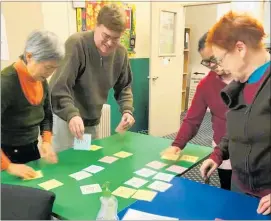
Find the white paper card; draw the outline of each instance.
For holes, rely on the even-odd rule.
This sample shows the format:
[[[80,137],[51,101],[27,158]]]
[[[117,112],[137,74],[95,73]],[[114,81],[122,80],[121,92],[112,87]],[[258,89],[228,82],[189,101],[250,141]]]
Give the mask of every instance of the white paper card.
[[[151,168],[159,170],[160,169],[166,166],[167,164],[157,161],[153,161],[149,163],[145,166],[151,167]]]
[[[124,216],[122,220],[178,220],[177,218],[173,218],[164,216],[161,216],[149,213],[143,212],[137,210],[131,209],[129,208]]]
[[[110,164],[114,162],[120,158],[118,158],[110,156],[106,156],[102,158],[98,161]]]
[[[132,178],[124,183],[124,184],[137,188],[139,188],[147,183],[149,181],[140,178],[134,177]]]
[[[80,180],[87,178],[93,175],[84,171],[80,171],[75,173],[74,173],[70,175],[69,176],[79,181]]]
[[[74,149],[77,150],[88,150],[89,152],[91,145],[91,134],[84,134],[83,137],[82,141],[81,139],[74,138]]]
[[[175,165],[173,165],[171,166],[165,170],[172,172],[179,174],[180,174],[186,171],[188,169],[186,168],[181,166]]]
[[[82,170],[89,172],[93,174],[97,173],[103,170],[104,168],[104,167],[93,165],[92,165]]]
[[[135,173],[140,176],[145,177],[146,177],[146,178],[151,176],[157,173],[156,171],[150,169],[144,168],[141,169],[137,171],[133,173]]]
[[[172,186],[172,184],[160,181],[154,181],[153,183],[148,186],[148,188],[152,189],[157,191],[164,192]]]
[[[165,181],[170,182],[175,176],[174,175],[160,172],[156,174],[153,178],[153,179]]]
[[[80,186],[80,187],[82,194],[91,194],[95,193],[102,192],[102,190],[99,184],[90,184],[92,185],[88,185]]]

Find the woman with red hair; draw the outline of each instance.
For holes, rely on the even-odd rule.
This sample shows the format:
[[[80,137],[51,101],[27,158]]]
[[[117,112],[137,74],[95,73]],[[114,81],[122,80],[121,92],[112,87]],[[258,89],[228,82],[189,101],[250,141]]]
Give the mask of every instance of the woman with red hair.
[[[222,17],[212,28],[209,32],[207,38],[207,44],[212,47],[214,55],[218,64],[225,70],[230,72],[234,81],[224,88],[221,93],[221,97],[229,109],[227,116],[227,134],[221,141],[209,158],[201,166],[201,174],[204,179],[208,178],[217,167],[221,164],[223,160],[230,159],[232,166],[232,190],[244,193],[261,198],[257,212],[265,215],[270,214],[271,210],[270,206],[271,196],[271,129],[271,85],[270,62],[270,55],[263,46],[263,39],[265,35],[263,27],[259,21],[252,17],[246,14],[240,14],[229,12]]]

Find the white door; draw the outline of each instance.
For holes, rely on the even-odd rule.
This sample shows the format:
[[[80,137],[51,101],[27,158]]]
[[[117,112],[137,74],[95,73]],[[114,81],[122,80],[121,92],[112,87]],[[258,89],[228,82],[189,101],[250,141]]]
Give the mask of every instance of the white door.
[[[151,46],[150,67],[149,86],[150,90],[149,109],[149,134],[155,136],[164,136],[178,131],[180,124],[182,85],[183,59],[184,39],[184,10],[180,3],[164,2],[151,2]]]

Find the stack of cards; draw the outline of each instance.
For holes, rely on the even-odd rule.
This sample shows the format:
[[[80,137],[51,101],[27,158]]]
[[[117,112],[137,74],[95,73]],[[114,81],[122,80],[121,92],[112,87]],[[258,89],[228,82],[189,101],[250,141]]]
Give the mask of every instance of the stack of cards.
[[[166,166],[167,164],[157,161],[153,161],[149,163],[145,166],[147,166],[150,167],[154,169],[158,170]]]
[[[99,184],[92,184],[88,185],[80,186],[80,187],[82,194],[86,195],[87,194],[91,194],[95,193],[102,192],[102,190]]]
[[[164,192],[172,186],[173,185],[165,182],[159,181],[154,181],[153,183],[148,186],[148,188],[152,189],[157,191]]]
[[[128,152],[122,151],[119,152],[114,154],[114,156],[121,158],[126,158],[134,154]]]
[[[169,182],[175,177],[174,175],[160,172],[156,174],[153,178],[153,179],[160,180],[164,181]]]
[[[137,188],[139,188],[147,183],[149,181],[140,178],[134,177],[132,178],[124,183],[124,184]]]
[[[123,198],[127,198],[127,199],[131,197],[136,191],[136,189],[129,188],[121,186],[120,187],[116,189],[116,190],[112,192],[113,195],[118,196]]]
[[[69,176],[77,180],[78,181],[82,180],[91,176],[93,175],[85,171],[80,171],[75,173],[74,173],[70,175]]]
[[[140,200],[148,201],[151,202],[154,198],[156,196],[157,192],[152,191],[148,190],[138,190],[132,197],[132,198]]]
[[[198,157],[188,155],[184,155],[179,159],[181,160],[189,162],[196,163],[198,159]]]
[[[147,178],[151,176],[152,176],[158,172],[155,171],[150,169],[144,168],[141,169],[137,171],[133,173],[135,173],[140,176]]]
[[[104,167],[93,165],[90,166],[84,169],[83,170],[93,174],[95,174],[105,169],[104,168]]]
[[[187,170],[187,168],[181,166],[175,165],[173,165],[168,168],[166,170],[177,174],[181,174]]]
[[[114,157],[110,156],[106,156],[102,158],[98,161],[105,163],[111,164],[119,159],[119,158]]]
[[[39,184],[38,184],[39,186],[46,190],[50,190],[58,187],[63,185],[64,184],[54,179],[53,179]]]
[[[90,150],[92,151],[96,151],[103,148],[103,147],[95,145],[91,145]]]
[[[26,178],[22,180],[31,180],[41,178],[43,177],[42,171],[40,170],[38,171],[34,171],[36,172],[36,176],[32,178]]]
[[[77,150],[88,150],[90,149],[91,141],[91,134],[84,134],[83,137],[82,141],[81,139],[74,138],[74,149]]]

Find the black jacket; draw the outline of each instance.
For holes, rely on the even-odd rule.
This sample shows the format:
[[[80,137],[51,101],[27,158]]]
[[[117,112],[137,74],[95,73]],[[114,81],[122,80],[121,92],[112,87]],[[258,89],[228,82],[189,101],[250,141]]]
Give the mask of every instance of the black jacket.
[[[234,81],[228,85],[222,90],[221,95],[225,103],[229,108],[227,115],[227,135],[222,140],[219,146],[222,160],[230,159],[231,161],[233,172],[241,185],[249,192],[259,196],[265,195],[270,192],[271,188],[271,82],[270,65],[265,74],[263,81],[256,94],[251,105],[247,105],[244,101],[243,90],[245,83],[236,82]]]

